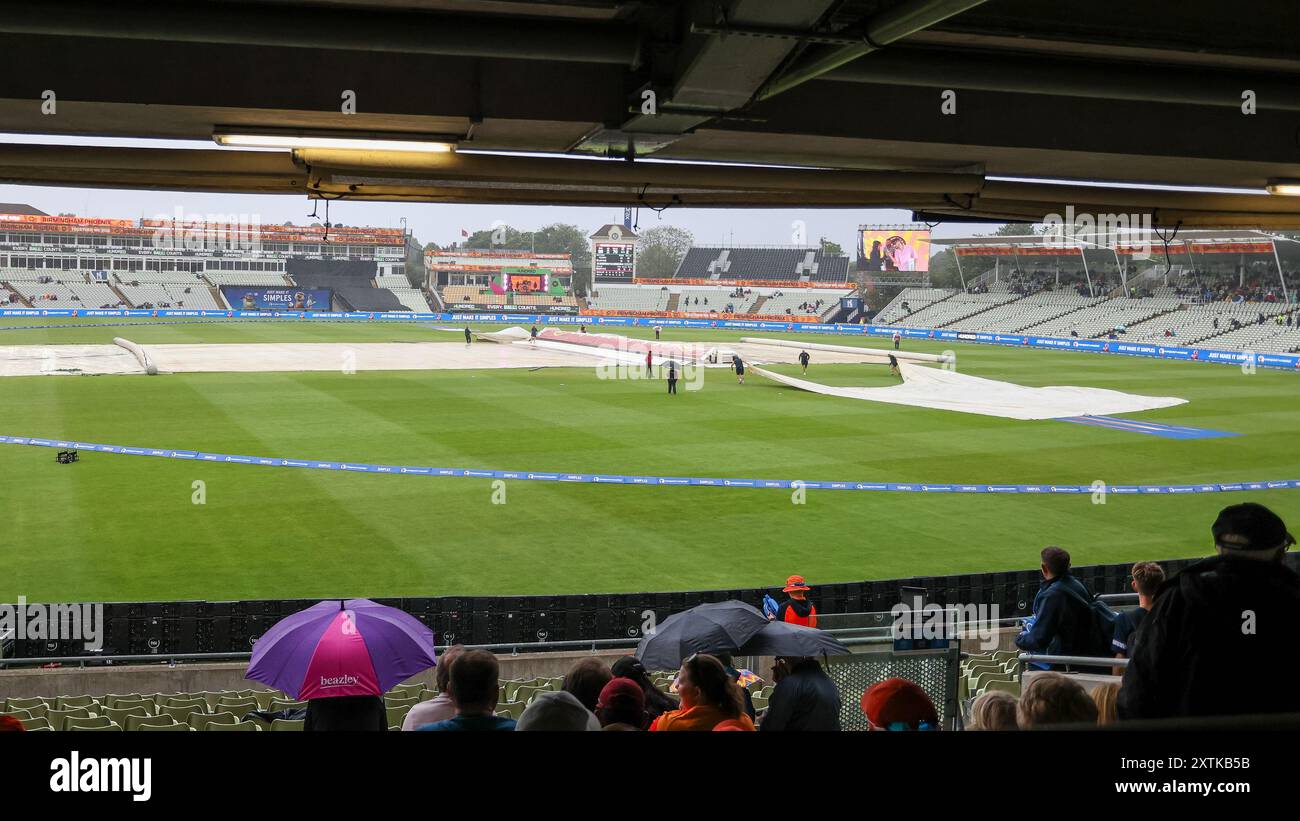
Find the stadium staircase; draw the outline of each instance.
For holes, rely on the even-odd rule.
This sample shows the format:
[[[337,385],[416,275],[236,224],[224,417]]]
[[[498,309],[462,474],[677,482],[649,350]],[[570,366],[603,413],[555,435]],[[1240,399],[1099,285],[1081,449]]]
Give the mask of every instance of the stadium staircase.
[[[213,286],[209,286],[208,289],[217,305],[230,310],[231,307],[222,294],[219,287]]]
[[[710,279],[716,280],[720,279],[722,274],[730,270],[730,249],[724,249],[714,261],[709,263],[708,268]]]
[[[818,271],[817,254],[817,250],[808,250],[804,259],[796,268],[795,272],[798,276],[800,282],[809,282]]]
[[[680,299],[680,293],[672,292],[670,294],[668,303],[665,309],[668,312],[677,312]]]
[[[754,314],[758,314],[762,313],[762,308],[769,298],[764,295],[760,295],[750,308],[747,313]]]
[[[12,296],[17,298],[18,304],[28,308],[33,307],[29,301],[18,292],[18,290],[12,287],[9,282],[5,281],[6,282],[0,282],[0,287],[8,291]]]

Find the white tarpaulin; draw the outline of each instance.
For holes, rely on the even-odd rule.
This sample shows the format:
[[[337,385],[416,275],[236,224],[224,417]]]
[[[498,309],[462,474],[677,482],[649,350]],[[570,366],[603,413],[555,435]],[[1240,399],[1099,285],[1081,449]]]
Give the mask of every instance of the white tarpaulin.
[[[1107,415],[1156,409],[1184,404],[1187,400],[1174,397],[1149,397],[1106,389],[1068,386],[1030,387],[902,362],[900,366],[904,384],[880,388],[854,387],[833,387],[779,374],[758,367],[752,368],[756,373],[783,384],[824,395],[1025,420],[1051,419],[1089,415]]]

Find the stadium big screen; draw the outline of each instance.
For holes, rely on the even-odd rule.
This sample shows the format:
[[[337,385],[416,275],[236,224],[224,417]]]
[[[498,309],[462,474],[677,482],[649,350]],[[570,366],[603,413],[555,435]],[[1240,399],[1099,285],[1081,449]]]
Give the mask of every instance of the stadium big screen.
[[[930,231],[926,229],[905,229],[886,227],[864,226],[859,229],[858,257],[860,269],[873,272],[927,272],[930,252]]]
[[[549,270],[531,268],[519,269],[503,268],[506,291],[524,294],[538,292],[545,292],[549,287],[550,274]]]

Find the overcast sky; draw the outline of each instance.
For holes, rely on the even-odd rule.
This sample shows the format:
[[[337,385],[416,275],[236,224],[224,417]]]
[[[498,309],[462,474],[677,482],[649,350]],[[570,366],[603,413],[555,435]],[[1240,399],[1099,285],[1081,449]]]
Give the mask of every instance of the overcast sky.
[[[0,185],[0,202],[25,203],[50,214],[73,213],[79,216],[128,219],[171,217],[178,207],[189,218],[228,214],[257,215],[263,223],[307,223],[314,207],[323,222],[325,205],[299,196],[222,194]],[[794,245],[795,220],[803,220],[809,244],[824,236],[840,244],[851,257],[856,253],[855,231],[860,224],[909,224],[910,212],[899,210],[838,209],[670,209],[659,214],[646,208],[633,213],[641,231],[665,224],[690,230],[699,244]],[[472,232],[489,228],[498,220],[524,232],[557,222],[575,224],[590,234],[606,223],[622,224],[623,209],[557,206],[460,205],[363,202],[333,202],[330,207],[330,222],[353,226],[399,227],[403,216],[419,241],[445,245],[459,240],[461,228]],[[935,230],[936,236],[958,236],[970,234],[975,226],[942,225]],[[990,233],[994,226],[978,226],[974,233]]]
[[[219,215],[256,215],[263,224],[308,223],[317,203],[300,196],[198,193],[0,185],[0,202],[25,203],[50,214],[73,213],[79,216],[127,219],[172,217],[179,207],[187,218],[220,219]],[[642,230],[666,224],[689,230],[700,245],[781,245],[804,244],[795,237],[796,221],[803,221],[807,244],[814,244],[823,236],[839,244],[852,257],[856,252],[856,228],[864,224],[910,224],[910,212],[902,210],[862,209],[698,209],[673,208],[660,213],[645,208],[633,213],[634,225]],[[623,209],[556,206],[459,205],[364,202],[333,202],[330,207],[330,222],[350,226],[399,227],[403,216],[419,241],[446,245],[461,240],[461,231],[489,230],[497,220],[525,232],[555,223],[570,223],[591,234],[605,223],[622,224]],[[16,134],[0,133],[4,143],[186,149],[212,149],[209,141]],[[935,227],[934,236],[949,237],[991,233],[997,227],[952,224]],[[324,221],[325,205],[320,201],[317,220]]]

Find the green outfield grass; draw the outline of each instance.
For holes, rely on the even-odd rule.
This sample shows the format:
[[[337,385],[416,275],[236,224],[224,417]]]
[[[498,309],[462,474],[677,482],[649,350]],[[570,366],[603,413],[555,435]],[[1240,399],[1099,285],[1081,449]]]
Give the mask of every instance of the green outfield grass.
[[[361,475],[85,453],[78,465],[58,466],[50,449],[0,445],[0,519],[4,556],[0,600],[123,600],[615,592],[771,585],[796,571],[815,583],[1034,567],[1042,545],[1059,542],[1082,564],[1205,555],[1214,514],[1226,504],[1255,498],[1300,525],[1298,491],[1182,496],[1111,497],[1101,506],[1084,496],[919,495],[809,490],[805,505],[792,504],[790,491],[507,482],[505,504],[494,504],[490,480]],[[1050,421],[1025,422],[832,398],[793,390],[751,375],[743,387],[725,370],[708,372],[702,390],[667,397],[662,382],[598,380],[592,368],[514,370],[0,378],[0,433],[243,454],[454,467],[817,480],[1006,483],[1175,483],[1300,477],[1300,375],[1213,365],[968,345],[956,347],[962,372],[1029,385],[1082,385],[1188,398],[1188,404],[1134,417],[1242,433],[1237,438],[1180,441]],[[96,327],[93,319],[48,330],[12,330],[51,319],[0,321],[0,346],[103,343],[122,335],[140,342],[457,341],[460,335],[415,324],[266,322]],[[889,384],[882,366],[818,365],[815,352],[810,378],[834,384]],[[673,330],[665,338],[729,341],[751,333]],[[194,482],[206,484],[206,504],[193,504]],[[939,352],[944,345],[908,342],[908,349]]]

